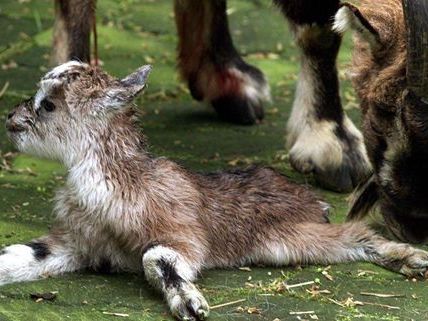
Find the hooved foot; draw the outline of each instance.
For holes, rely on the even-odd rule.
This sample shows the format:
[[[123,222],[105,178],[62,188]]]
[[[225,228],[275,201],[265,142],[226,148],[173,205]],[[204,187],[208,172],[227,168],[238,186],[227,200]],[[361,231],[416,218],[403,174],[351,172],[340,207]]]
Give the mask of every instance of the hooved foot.
[[[411,254],[404,259],[402,265],[400,269],[400,273],[410,277],[426,277],[428,268],[428,252],[422,250],[414,249]]]
[[[211,65],[205,66],[199,70],[198,74],[189,81],[189,87],[194,98],[199,100],[203,100],[211,104],[222,120],[233,123],[245,125],[252,125],[260,122],[264,117],[264,110],[263,106],[265,102],[270,100],[269,87],[261,71],[256,68],[241,61],[237,66],[219,67]]]
[[[254,101],[247,97],[228,96],[224,96],[211,101],[211,104],[221,119],[228,122],[245,125],[252,125],[261,121],[264,117],[263,102],[258,100]]]
[[[187,321],[199,321],[204,320],[208,317],[209,313],[209,306],[202,294],[198,291],[194,285],[190,283],[186,283],[179,288],[177,292],[169,294],[167,299],[172,313],[177,319]]]
[[[413,247],[407,244],[402,244],[392,243],[395,245],[386,246],[382,252],[381,250],[381,260],[380,265],[381,265],[389,269],[400,273],[408,277],[425,278],[427,277],[428,265],[428,252]]]
[[[330,121],[320,121],[311,123],[299,124],[289,124],[289,130],[290,162],[294,169],[305,174],[312,173],[318,183],[324,188],[338,192],[350,192],[371,173],[371,168],[367,156],[361,133],[355,127],[349,119],[345,118],[343,125],[339,126],[337,123]]]

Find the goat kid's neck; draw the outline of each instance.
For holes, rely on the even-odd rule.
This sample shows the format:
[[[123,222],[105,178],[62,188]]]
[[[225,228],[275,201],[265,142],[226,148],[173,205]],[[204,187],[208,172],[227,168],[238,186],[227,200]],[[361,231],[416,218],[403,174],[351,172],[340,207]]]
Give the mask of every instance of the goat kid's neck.
[[[123,190],[128,190],[137,184],[136,180],[140,178],[150,162],[151,158],[145,150],[143,137],[133,125],[127,124],[115,124],[114,126],[108,127],[101,131],[87,135],[88,139],[79,147],[80,149],[66,164],[68,171],[67,186],[75,193],[85,206],[93,207],[104,206],[115,192],[120,192],[123,196]]]

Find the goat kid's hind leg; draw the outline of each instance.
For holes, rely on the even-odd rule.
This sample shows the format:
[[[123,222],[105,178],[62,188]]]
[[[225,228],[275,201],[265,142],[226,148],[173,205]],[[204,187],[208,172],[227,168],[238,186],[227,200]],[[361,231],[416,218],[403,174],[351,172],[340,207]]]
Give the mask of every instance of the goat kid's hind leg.
[[[345,245],[349,244],[351,248],[351,253],[359,253],[354,258],[369,261],[392,271],[400,273],[408,277],[426,277],[428,268],[428,252],[416,248],[408,244],[391,241],[378,234],[361,223],[346,223],[348,224],[339,225],[339,229],[343,230],[340,238],[344,240]]]
[[[96,0],[55,0],[55,18],[53,42],[53,55],[52,59],[54,64],[60,64],[75,59],[85,62],[90,62],[90,34],[95,18],[95,12]]]
[[[301,70],[299,76],[291,115],[288,124],[288,135],[287,142],[290,149],[290,162],[297,171],[304,173],[313,173],[319,184],[326,188],[341,192],[351,192],[369,173],[370,167],[361,133],[344,113],[339,94],[339,84],[336,60],[341,42],[341,36],[333,32],[331,28],[334,16],[339,8],[339,0],[275,0],[274,2],[280,7],[289,21],[299,47],[301,51]]]
[[[265,245],[262,250],[256,251],[253,261],[268,264],[278,265],[299,264],[320,264],[324,265],[357,261],[364,261],[371,262],[410,277],[417,277],[424,276],[428,268],[428,252],[413,247],[408,244],[393,242],[377,234],[362,223],[328,224],[302,223],[297,225],[282,238],[280,243],[276,240]]]
[[[57,275],[78,270],[83,268],[83,263],[81,258],[75,255],[73,250],[62,235],[50,235],[48,236],[34,240],[26,244],[20,244],[12,245],[0,250],[0,285],[17,282],[36,280],[40,278]]]
[[[162,246],[155,246],[148,250],[143,256],[143,267],[146,279],[151,285],[162,292],[166,300],[173,315],[180,320],[203,320],[209,315],[209,307],[207,302],[200,292],[192,282],[195,278],[198,271],[195,267],[189,264],[181,254],[170,248]]]
[[[260,70],[244,62],[233,45],[229,31],[226,10],[226,0],[175,0],[175,16],[179,39],[178,51],[179,69],[181,75],[187,82],[192,95],[195,99],[207,101],[214,107],[220,118],[232,122],[242,124],[254,124],[264,118],[263,102],[270,99],[269,89],[266,79]]]

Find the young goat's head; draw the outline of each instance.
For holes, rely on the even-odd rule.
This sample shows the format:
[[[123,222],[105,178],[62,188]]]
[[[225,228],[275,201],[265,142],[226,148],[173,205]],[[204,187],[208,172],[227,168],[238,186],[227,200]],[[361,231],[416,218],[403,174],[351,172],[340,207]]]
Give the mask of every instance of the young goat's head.
[[[362,0],[359,8],[347,3],[337,12],[334,28],[341,32],[350,28],[355,31],[355,46],[353,64],[350,75],[360,100],[363,114],[363,131],[366,145],[374,170],[374,176],[364,187],[350,212],[350,218],[362,217],[373,205],[378,204],[389,229],[394,235],[403,240],[421,242],[428,240],[428,41],[428,3],[423,0]]]
[[[72,163],[90,148],[97,145],[97,141],[109,135],[112,127],[118,127],[114,124],[128,121],[132,112],[129,107],[136,95],[144,89],[147,77],[151,69],[151,66],[143,66],[122,80],[115,79],[99,69],[86,64],[75,61],[70,61],[55,68],[49,72],[41,79],[37,93],[31,98],[15,107],[9,114],[6,124],[8,134],[20,151],[42,157],[60,160],[66,163]]]

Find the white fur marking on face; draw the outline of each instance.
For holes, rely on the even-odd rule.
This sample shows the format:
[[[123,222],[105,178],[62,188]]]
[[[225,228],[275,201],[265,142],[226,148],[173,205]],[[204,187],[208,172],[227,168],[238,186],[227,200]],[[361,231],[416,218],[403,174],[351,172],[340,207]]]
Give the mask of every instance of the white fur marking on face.
[[[39,89],[35,97],[35,110],[38,110],[40,107],[40,102],[47,97],[48,97],[53,88],[57,87],[63,84],[63,80],[61,78],[62,75],[67,73],[71,69],[75,67],[82,66],[86,64],[75,61],[69,61],[54,68],[43,76],[38,85]]]
[[[40,109],[41,105],[41,103],[45,98],[49,96],[52,90],[56,87],[62,85],[62,81],[58,79],[50,79],[46,80],[41,80],[39,84],[39,89],[36,94],[35,97],[34,102],[34,106],[35,110],[36,110]]]
[[[40,108],[41,102],[42,101],[46,98],[47,95],[44,88],[41,87],[37,92],[34,99],[34,109],[37,110]]]
[[[61,80],[61,75],[65,73],[70,69],[77,66],[82,65],[82,64],[76,61],[70,61],[56,67],[47,73],[40,81],[38,85],[39,89],[35,96],[35,108],[37,111],[40,107],[40,102],[48,96],[52,90],[54,88],[63,84],[63,80]]]
[[[60,76],[68,71],[74,67],[76,67],[86,65],[83,63],[81,63],[77,61],[69,61],[65,63],[58,66],[54,68],[45,75],[42,79],[51,79],[60,77]]]

